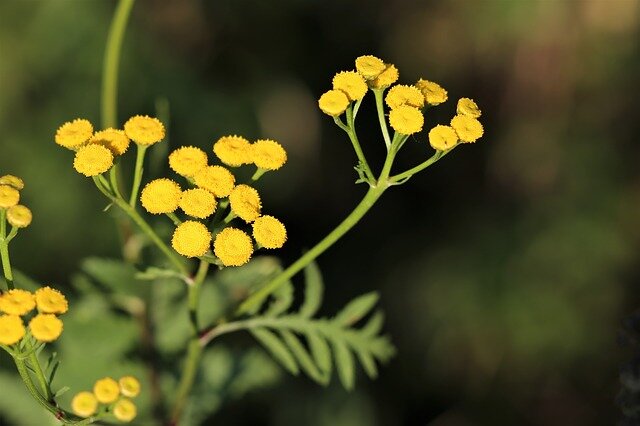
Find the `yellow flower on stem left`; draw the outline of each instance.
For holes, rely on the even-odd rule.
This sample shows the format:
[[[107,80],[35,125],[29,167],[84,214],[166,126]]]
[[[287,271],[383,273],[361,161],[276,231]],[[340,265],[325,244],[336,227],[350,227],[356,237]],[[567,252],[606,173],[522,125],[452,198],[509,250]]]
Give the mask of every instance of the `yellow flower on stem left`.
[[[17,343],[25,334],[25,329],[22,320],[19,316],[15,315],[2,315],[0,318],[0,344],[7,345],[11,345]]]
[[[102,145],[96,144],[90,144],[81,147],[77,152],[74,159],[74,167],[76,171],[88,177],[97,176],[107,171],[112,167],[114,158],[111,150]]]
[[[28,291],[19,289],[13,289],[6,292],[0,296],[0,311],[10,315],[15,315],[19,316],[24,315],[34,309],[36,305],[34,295]]]
[[[32,318],[29,324],[29,328],[33,337],[42,342],[51,342],[57,339],[61,334],[63,329],[63,325],[62,321],[52,314],[43,314],[41,313]]]

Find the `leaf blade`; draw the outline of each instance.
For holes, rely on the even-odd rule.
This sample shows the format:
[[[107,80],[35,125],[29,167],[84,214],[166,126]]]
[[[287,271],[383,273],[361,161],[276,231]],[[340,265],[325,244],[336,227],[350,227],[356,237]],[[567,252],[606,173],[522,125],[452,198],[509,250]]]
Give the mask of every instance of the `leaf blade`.
[[[293,375],[297,375],[299,372],[299,367],[291,353],[278,337],[274,333],[263,327],[249,329],[250,332],[268,351],[283,367]]]

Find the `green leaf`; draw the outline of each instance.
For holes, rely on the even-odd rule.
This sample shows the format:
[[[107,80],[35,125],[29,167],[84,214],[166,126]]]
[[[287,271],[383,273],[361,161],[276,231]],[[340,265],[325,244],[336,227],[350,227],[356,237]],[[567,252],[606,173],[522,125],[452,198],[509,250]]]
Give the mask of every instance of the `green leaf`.
[[[315,262],[311,262],[304,270],[305,280],[305,291],[303,304],[302,304],[298,313],[300,316],[308,318],[312,317],[317,311],[321,305],[323,296],[324,286],[322,276],[317,264]]]
[[[293,301],[294,295],[294,291],[292,283],[288,282],[280,287],[271,295],[273,299],[270,304],[264,315],[267,316],[277,316],[287,311],[291,305]]]
[[[62,388],[55,392],[54,397],[55,398],[57,398],[63,395],[68,391],[70,390],[70,387],[66,386],[62,387]]]
[[[334,319],[335,322],[344,326],[349,326],[356,323],[369,312],[378,300],[380,296],[375,292],[371,292],[358,297],[347,304],[342,311],[338,313]]]
[[[163,278],[176,278],[182,280],[183,277],[182,274],[174,270],[167,269],[163,268],[153,267],[149,267],[143,271],[139,271],[135,273],[134,277],[139,280],[149,280],[151,281]]]
[[[323,373],[328,376],[331,374],[332,366],[331,350],[326,341],[316,332],[309,331],[306,335],[310,350],[314,358],[315,362]]]
[[[335,360],[339,378],[345,389],[350,390],[354,389],[355,379],[355,371],[353,354],[342,340],[334,339],[332,342]]]
[[[310,378],[319,383],[324,385],[328,383],[328,375],[323,375],[314,362],[302,343],[300,341],[291,331],[281,329],[280,334],[285,343],[291,350],[302,369]]]
[[[275,359],[281,363],[281,365],[291,373],[295,375],[299,374],[299,368],[292,354],[291,353],[275,334],[265,328],[260,328],[250,329],[251,334],[270,352]]]
[[[103,286],[112,292],[123,293],[129,295],[133,294],[138,295],[142,294],[142,289],[135,277],[137,271],[132,265],[116,259],[98,258],[88,258],[81,264],[81,269]]]
[[[355,353],[357,353],[359,359],[365,371],[369,378],[374,379],[378,376],[378,372],[375,360],[371,354],[371,353],[364,350],[359,350]]]
[[[380,311],[376,311],[369,320],[363,328],[362,326],[361,332],[366,335],[373,337],[379,333],[382,328],[384,321],[384,314]]]

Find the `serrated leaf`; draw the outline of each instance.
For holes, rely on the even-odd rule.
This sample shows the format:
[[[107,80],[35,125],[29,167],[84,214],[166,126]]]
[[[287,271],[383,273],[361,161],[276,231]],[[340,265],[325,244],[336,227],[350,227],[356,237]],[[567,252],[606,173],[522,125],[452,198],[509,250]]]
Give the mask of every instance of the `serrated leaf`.
[[[293,286],[291,282],[287,282],[287,283],[279,287],[272,295],[273,300],[270,303],[268,308],[265,312],[264,316],[277,316],[283,313],[288,310],[291,305],[293,301],[294,295],[294,291]]]
[[[250,330],[251,334],[260,342],[283,367],[291,373],[295,375],[299,374],[299,368],[292,354],[275,334],[265,328],[256,328]]]
[[[346,390],[351,390],[354,388],[355,380],[355,371],[353,354],[342,340],[338,339],[335,339],[331,341],[333,347],[336,367],[341,382]]]
[[[372,316],[366,324],[366,325],[361,328],[361,332],[366,335],[372,337],[378,334],[382,328],[384,321],[384,315],[382,311],[376,311]]]
[[[317,311],[321,305],[324,291],[324,286],[322,276],[317,264],[315,262],[311,262],[304,270],[305,280],[305,289],[304,300],[298,313],[300,316],[308,318],[312,317]]]
[[[335,316],[334,321],[339,324],[345,326],[349,326],[356,323],[370,311],[378,300],[379,296],[376,292],[371,292],[358,297],[350,302]]]
[[[312,379],[317,382],[324,385],[328,383],[328,376],[322,374],[303,345],[293,332],[286,330],[281,330],[280,335],[295,357],[303,371]]]
[[[330,376],[332,368],[332,360],[330,348],[326,341],[316,332],[309,331],[306,335],[310,350],[315,362],[323,373],[327,376]]]
[[[377,366],[375,360],[371,354],[371,353],[360,349],[357,353],[359,359],[365,371],[369,378],[374,379],[377,377],[378,373]]]

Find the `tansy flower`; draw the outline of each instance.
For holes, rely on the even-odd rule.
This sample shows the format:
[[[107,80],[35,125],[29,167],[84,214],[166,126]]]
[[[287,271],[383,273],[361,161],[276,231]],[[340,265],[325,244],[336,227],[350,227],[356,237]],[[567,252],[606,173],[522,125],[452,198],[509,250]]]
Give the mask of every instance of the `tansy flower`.
[[[416,86],[400,85],[392,86],[387,93],[385,100],[388,106],[392,109],[402,105],[407,105],[419,108],[423,107],[425,99],[420,90]]]
[[[140,198],[143,207],[150,213],[155,214],[170,213],[175,211],[178,207],[182,192],[180,186],[175,182],[169,179],[163,178],[152,180],[147,184],[143,190]]]
[[[397,81],[399,77],[399,73],[397,68],[392,64],[388,64],[383,72],[379,74],[376,78],[370,81],[369,83],[372,88],[379,89],[384,89],[388,87]]]
[[[451,125],[457,134],[460,140],[467,143],[474,142],[483,135],[483,125],[475,118],[463,115],[456,115],[451,121]]]
[[[217,203],[213,194],[206,190],[201,188],[195,188],[184,191],[180,199],[179,206],[187,215],[197,218],[202,219],[209,217],[215,211]]]
[[[447,91],[436,83],[423,79],[419,79],[415,86],[420,89],[425,99],[427,104],[432,105],[438,105],[444,102],[448,99]]]
[[[0,208],[8,208],[14,206],[18,204],[20,198],[20,194],[18,190],[11,186],[7,185],[0,185]]]
[[[57,131],[55,137],[55,141],[57,144],[70,149],[76,149],[88,141],[91,137],[93,133],[93,126],[87,119],[77,119],[73,121],[64,123]]]
[[[75,156],[73,165],[76,171],[88,177],[96,176],[109,170],[113,164],[113,154],[109,149],[101,145],[93,144],[80,147]]]
[[[161,141],[165,136],[165,129],[163,124],[156,118],[138,115],[129,119],[124,126],[124,131],[129,138],[140,145],[150,145]]]
[[[253,244],[251,238],[244,232],[236,228],[228,227],[217,234],[214,243],[214,253],[222,262],[226,266],[240,266],[248,262],[253,252]]]
[[[258,191],[252,187],[247,185],[242,184],[235,187],[229,196],[229,199],[232,212],[236,214],[239,217],[247,222],[252,222],[260,215],[261,205],[260,197]]]
[[[36,305],[34,295],[28,291],[19,289],[11,289],[0,296],[0,311],[12,315],[24,315],[32,310]]]
[[[251,154],[252,162],[259,168],[267,170],[277,170],[285,164],[287,159],[287,154],[283,147],[278,143],[272,140],[267,139],[258,140],[251,146]]]
[[[257,243],[266,248],[270,249],[274,249],[282,247],[287,239],[286,230],[283,224],[279,220],[272,216],[265,215],[257,218],[253,224],[253,236]]]
[[[180,254],[186,257],[198,257],[204,255],[210,247],[212,237],[209,231],[205,225],[196,221],[186,221],[177,226],[174,232],[171,243],[174,249]]]
[[[29,208],[23,205],[16,205],[9,208],[6,215],[8,223],[18,228],[24,228],[30,225],[32,221],[32,213]]]
[[[124,422],[130,422],[136,417],[137,413],[137,409],[134,403],[130,400],[125,398],[121,398],[113,407],[113,414],[119,421]]]
[[[109,128],[95,133],[88,142],[91,144],[96,144],[101,145],[109,149],[115,157],[124,154],[127,150],[130,144],[130,140],[129,139],[123,130],[111,128]]]
[[[22,179],[18,177],[11,175],[5,175],[1,177],[0,178],[0,185],[7,185],[12,187],[17,190],[22,190],[24,187],[24,183]]]
[[[351,101],[357,101],[362,99],[365,95],[368,89],[368,87],[363,77],[354,71],[344,71],[336,74],[332,81],[334,91],[335,90],[340,90],[344,92]]]
[[[349,100],[346,94],[339,90],[329,90],[323,94],[320,98],[318,102],[319,108],[326,114],[331,116],[336,117],[340,115],[345,112],[349,104]]]
[[[473,118],[477,118],[481,116],[481,112],[476,103],[472,99],[466,98],[460,98],[457,104],[457,114],[462,115],[468,116]]]
[[[57,339],[63,331],[63,325],[62,321],[52,314],[44,314],[40,313],[33,317],[29,323],[29,328],[32,335],[38,340],[44,342],[51,342]]]
[[[213,148],[214,153],[219,158],[222,163],[232,167],[237,167],[242,165],[251,163],[250,150],[250,141],[240,136],[232,135],[230,136],[224,136],[220,138],[214,143]]]
[[[221,166],[208,166],[200,170],[195,174],[194,179],[197,186],[205,189],[212,193],[215,196],[220,198],[228,196],[235,184],[235,178],[229,170]]]
[[[105,377],[96,381],[93,388],[93,393],[98,401],[105,404],[109,404],[116,401],[120,394],[120,388],[118,383],[113,378],[109,377]]]
[[[135,377],[131,376],[124,376],[119,379],[120,392],[127,397],[136,397],[140,392],[141,386],[139,381]]]
[[[434,149],[441,151],[445,151],[455,146],[458,142],[458,137],[455,131],[451,126],[438,125],[431,129],[428,136],[430,144]]]
[[[25,329],[22,320],[19,316],[15,315],[0,315],[0,344],[7,345],[11,345],[17,343],[25,334]]]
[[[72,411],[77,415],[81,417],[85,418],[90,416],[96,412],[98,406],[98,402],[94,394],[90,392],[84,391],[76,394],[72,400],[71,405]]]
[[[405,135],[410,135],[418,132],[421,130],[424,123],[424,117],[419,109],[406,105],[403,105],[391,110],[389,114],[389,123],[394,130]]]
[[[170,168],[180,175],[187,177],[193,177],[198,171],[207,166],[208,162],[207,154],[201,149],[196,147],[188,146],[186,147],[182,147],[175,150],[169,155],[169,162]]]
[[[368,55],[356,58],[355,63],[356,69],[361,76],[368,80],[374,79],[385,70],[386,66],[382,60],[374,56]]]
[[[39,312],[50,314],[63,314],[67,312],[68,308],[68,303],[64,295],[57,290],[47,286],[39,289],[35,293],[35,300]]]

